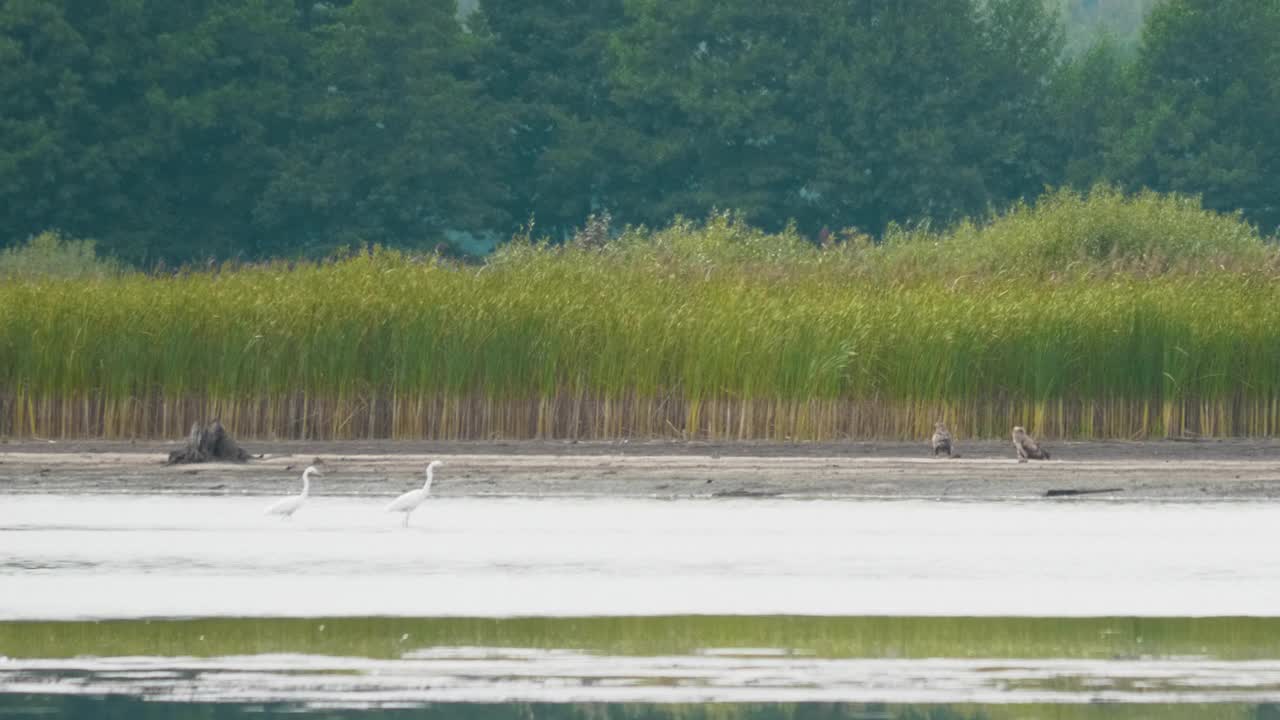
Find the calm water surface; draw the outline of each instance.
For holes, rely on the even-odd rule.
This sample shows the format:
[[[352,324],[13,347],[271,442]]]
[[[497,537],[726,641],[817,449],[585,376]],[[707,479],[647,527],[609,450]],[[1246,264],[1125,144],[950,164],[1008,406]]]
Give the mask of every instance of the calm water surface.
[[[374,499],[316,498],[290,520],[262,516],[263,498],[214,497],[0,497],[0,619],[203,616],[433,616],[735,614],[1089,616],[1280,615],[1280,507],[1239,504],[1158,505],[1052,502],[1034,504],[753,500],[723,501],[441,499],[420,510],[407,530]]]
[[[373,498],[318,498],[288,521],[262,516],[263,497],[11,496],[0,501],[0,712],[122,717],[179,707],[205,718],[257,713],[409,708],[428,717],[437,703],[482,703],[530,704],[521,717],[698,717],[700,703],[720,703],[720,717],[1090,717],[1095,703],[1122,703],[1112,717],[1273,717],[1280,684],[1280,508],[1250,504],[1149,505],[1101,502],[971,503],[733,500],[714,501],[439,499],[420,510],[407,530]]]

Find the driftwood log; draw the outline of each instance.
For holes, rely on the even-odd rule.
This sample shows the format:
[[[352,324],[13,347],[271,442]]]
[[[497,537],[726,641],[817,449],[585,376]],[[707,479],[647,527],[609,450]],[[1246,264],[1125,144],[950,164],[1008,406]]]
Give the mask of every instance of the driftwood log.
[[[250,456],[226,431],[219,421],[215,421],[203,427],[198,423],[193,424],[190,434],[184,447],[169,454],[167,465],[209,462],[215,461],[242,462],[248,460]]]
[[[1124,488],[1105,488],[1101,489],[1050,489],[1045,493],[1045,497],[1066,497],[1090,494],[1123,492]]]

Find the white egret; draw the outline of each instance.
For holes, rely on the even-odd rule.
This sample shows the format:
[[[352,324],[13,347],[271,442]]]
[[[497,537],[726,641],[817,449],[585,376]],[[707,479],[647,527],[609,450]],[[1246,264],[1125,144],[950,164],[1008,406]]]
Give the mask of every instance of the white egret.
[[[426,480],[422,488],[404,493],[389,504],[386,509],[389,512],[400,512],[404,514],[403,526],[407,527],[409,519],[411,513],[428,498],[433,479],[433,470],[437,467],[443,465],[443,461],[433,461],[426,467]]]
[[[303,487],[301,494],[282,499],[274,503],[264,511],[267,515],[279,515],[283,518],[289,518],[302,506],[309,496],[310,476],[314,474],[318,476],[322,474],[313,464],[305,469],[302,477]]]

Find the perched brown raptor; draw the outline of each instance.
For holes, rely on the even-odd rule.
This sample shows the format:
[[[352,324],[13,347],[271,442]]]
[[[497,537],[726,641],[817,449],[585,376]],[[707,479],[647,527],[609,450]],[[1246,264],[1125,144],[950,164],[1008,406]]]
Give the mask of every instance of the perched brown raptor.
[[[935,431],[932,436],[931,442],[934,457],[937,457],[940,453],[945,452],[948,457],[953,457],[953,448],[951,435],[943,422],[935,422]]]
[[[1028,435],[1022,426],[1014,426],[1012,433],[1013,443],[1017,452],[1019,462],[1025,462],[1029,459],[1042,460],[1050,460],[1050,455],[1047,451],[1042,449],[1032,437]]]

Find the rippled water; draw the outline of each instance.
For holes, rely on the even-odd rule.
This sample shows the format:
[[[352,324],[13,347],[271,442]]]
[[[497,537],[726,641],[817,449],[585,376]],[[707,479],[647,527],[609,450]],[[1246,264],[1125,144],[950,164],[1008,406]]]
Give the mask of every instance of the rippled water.
[[[236,656],[204,659],[137,657],[9,662],[0,672],[7,693],[63,692],[94,695],[121,694],[160,700],[182,699],[195,702],[290,702],[302,706],[359,707],[438,702],[718,702],[1073,703],[1264,702],[1280,698],[1280,661],[1222,662],[1203,660],[1125,660],[1109,661],[954,659],[903,660],[806,658],[771,652],[751,656],[738,649],[684,656],[633,657],[510,648],[438,648],[410,652],[398,660],[289,655]]]
[[[148,708],[222,708],[217,713],[412,707],[429,714],[436,703],[534,703],[522,717],[597,717],[585,707],[604,702],[619,717],[652,717],[654,708],[699,707],[698,703],[730,703],[720,716],[815,717],[813,702],[865,717],[1063,717],[1055,708],[1122,702],[1129,711],[1107,717],[1169,717],[1170,708],[1213,708],[1187,717],[1270,717],[1280,692],[1280,509],[1244,504],[973,503],[728,500],[715,501],[439,499],[418,512],[407,530],[374,499],[319,497],[288,521],[262,516],[262,497],[12,496],[0,498],[0,714],[136,715],[138,700]]]

